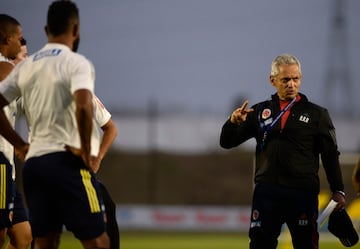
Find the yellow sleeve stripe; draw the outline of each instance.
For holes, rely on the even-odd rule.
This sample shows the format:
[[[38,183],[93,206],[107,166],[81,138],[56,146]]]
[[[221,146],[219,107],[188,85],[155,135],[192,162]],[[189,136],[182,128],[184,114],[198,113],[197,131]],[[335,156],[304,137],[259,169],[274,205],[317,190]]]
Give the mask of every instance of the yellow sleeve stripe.
[[[82,177],[82,181],[86,191],[90,207],[91,214],[92,213],[96,213],[101,211],[100,206],[98,198],[94,187],[91,182],[91,175],[89,171],[85,169],[80,169],[80,173]]]
[[[7,191],[6,187],[7,182],[6,175],[6,164],[0,164],[0,178],[1,176],[0,185],[0,209],[5,209],[6,207],[6,197]]]

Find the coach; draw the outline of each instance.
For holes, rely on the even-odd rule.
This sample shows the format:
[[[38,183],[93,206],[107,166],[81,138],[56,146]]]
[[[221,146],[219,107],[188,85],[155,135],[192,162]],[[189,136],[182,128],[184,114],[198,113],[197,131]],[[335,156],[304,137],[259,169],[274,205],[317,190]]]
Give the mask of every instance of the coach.
[[[294,249],[317,249],[319,240],[317,221],[318,211],[318,195],[320,188],[318,172],[319,168],[319,157],[321,157],[332,194],[332,199],[338,203],[336,209],[340,209],[345,206],[345,197],[334,126],[326,109],[308,101],[307,97],[299,92],[302,78],[300,61],[295,56],[288,54],[282,54],[273,60],[271,65],[270,84],[276,88],[277,93],[271,96],[270,100],[264,101],[248,108],[248,101],[233,112],[222,128],[220,139],[221,147],[228,149],[237,146],[251,138],[255,138],[257,143],[256,148],[255,184],[249,233],[251,249],[273,249],[277,247],[278,239],[283,224],[286,223],[291,233]]]

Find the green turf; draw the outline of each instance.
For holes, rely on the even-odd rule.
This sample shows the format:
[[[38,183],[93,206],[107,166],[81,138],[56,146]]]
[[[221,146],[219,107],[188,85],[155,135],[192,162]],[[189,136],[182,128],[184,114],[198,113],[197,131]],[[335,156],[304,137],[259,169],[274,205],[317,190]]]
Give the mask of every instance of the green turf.
[[[225,249],[240,248],[239,245],[248,245],[248,238],[245,236],[241,236],[234,234],[206,234],[186,233],[178,234],[180,233],[144,234],[128,234],[124,233],[122,240],[122,244],[121,244],[124,249],[141,249],[139,248],[148,249],[196,249],[204,248],[209,249]]]
[[[248,248],[248,239],[246,234],[224,233],[216,234],[218,233],[166,233],[122,232],[121,235],[121,249],[244,249]],[[82,249],[81,244],[68,233],[64,233],[60,245],[60,249]],[[338,249],[345,248],[336,239],[331,236],[327,236],[320,240],[319,249]],[[292,249],[291,243],[289,243],[289,238],[282,238],[278,246],[278,249]],[[360,249],[360,245],[359,244],[351,248],[354,249]]]

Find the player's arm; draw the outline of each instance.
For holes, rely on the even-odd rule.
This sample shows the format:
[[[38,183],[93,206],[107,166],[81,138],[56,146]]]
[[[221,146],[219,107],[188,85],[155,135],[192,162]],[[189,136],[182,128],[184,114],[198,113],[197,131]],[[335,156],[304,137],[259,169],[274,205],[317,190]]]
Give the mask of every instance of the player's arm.
[[[91,167],[91,139],[92,125],[93,111],[92,98],[92,94],[89,90],[85,89],[80,89],[74,92],[74,100],[76,108],[75,113],[80,138],[81,148],[81,156],[85,164],[89,167]]]
[[[101,128],[103,132],[103,134],[100,146],[99,153],[96,159],[95,166],[96,167],[95,172],[97,172],[99,168],[101,162],[104,157],[112,145],[118,133],[117,128],[115,124],[112,119],[108,119],[110,120],[104,125]]]
[[[27,152],[28,150],[29,145],[23,141],[23,139],[18,135],[9,122],[2,108],[9,104],[9,103],[5,98],[4,96],[0,94],[0,125],[1,123],[0,130],[1,128],[0,134],[8,141],[13,145],[15,150],[15,154],[19,159],[24,160]],[[2,61],[1,63],[0,61],[0,81],[4,80],[11,72],[14,68],[14,65],[11,63],[6,61]]]
[[[359,157],[354,169],[352,177],[353,186],[355,191],[358,197],[359,195],[360,197],[360,157]]]
[[[23,140],[12,127],[7,118],[3,109],[3,107],[4,107],[9,104],[9,103],[1,93],[0,96],[0,134],[14,146],[16,150],[16,156],[23,161],[28,150],[28,144],[25,142]]]

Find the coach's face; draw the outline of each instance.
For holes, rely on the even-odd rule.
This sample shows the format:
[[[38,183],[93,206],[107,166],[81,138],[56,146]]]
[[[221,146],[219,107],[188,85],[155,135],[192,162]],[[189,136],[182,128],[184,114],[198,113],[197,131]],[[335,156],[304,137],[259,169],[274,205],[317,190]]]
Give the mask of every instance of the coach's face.
[[[301,74],[298,65],[294,64],[290,64],[292,65],[279,65],[279,74],[275,76],[270,76],[270,81],[273,86],[277,89],[277,93],[281,101],[282,100],[290,100],[296,97],[298,94],[301,83]]]

